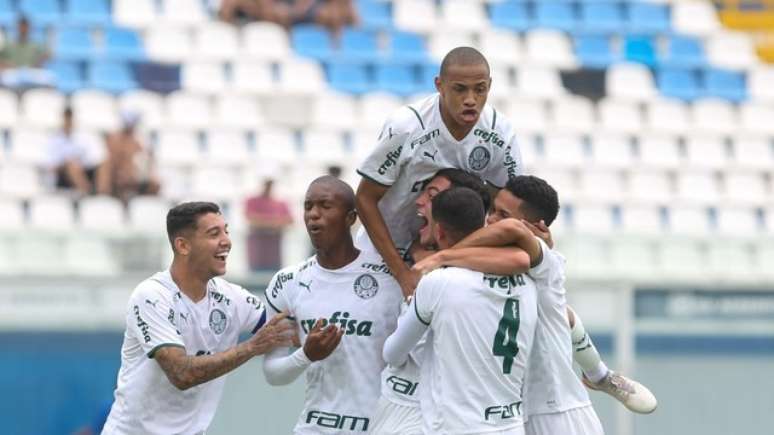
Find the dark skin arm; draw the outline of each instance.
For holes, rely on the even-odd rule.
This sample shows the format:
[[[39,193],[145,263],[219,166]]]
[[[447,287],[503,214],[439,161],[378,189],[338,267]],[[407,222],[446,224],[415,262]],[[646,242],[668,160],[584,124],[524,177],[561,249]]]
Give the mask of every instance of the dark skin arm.
[[[211,355],[194,356],[186,354],[185,349],[174,346],[164,346],[156,352],[154,357],[172,384],[180,390],[186,390],[190,388],[217,378],[237,368],[255,356],[264,354],[277,347],[286,347],[292,344],[293,327],[291,323],[285,320],[287,313],[281,313],[274,317],[255,334],[249,339],[225,351]]]
[[[307,336],[304,346],[304,354],[312,361],[318,361],[327,358],[336,348],[340,342],[344,332],[342,329],[333,324],[323,327],[322,319],[318,319],[313,328]]]

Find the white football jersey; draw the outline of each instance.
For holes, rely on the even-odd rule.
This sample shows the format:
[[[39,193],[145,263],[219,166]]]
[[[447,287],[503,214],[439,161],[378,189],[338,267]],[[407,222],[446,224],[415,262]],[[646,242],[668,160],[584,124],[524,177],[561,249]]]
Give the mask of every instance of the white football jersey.
[[[398,367],[387,365],[382,373],[382,379],[381,394],[385,399],[402,406],[406,406],[419,407],[420,364],[424,359],[424,355],[428,334],[425,334],[422,338],[411,351],[405,364]],[[409,311],[404,308],[404,312],[400,316],[411,315],[415,315],[413,311]]]
[[[121,361],[114,401],[102,434],[203,434],[211,422],[220,399],[225,380],[224,376],[182,391],[173,385],[153,357],[155,352],[163,346],[177,346],[185,349],[187,355],[208,355],[227,350],[237,344],[240,333],[257,331],[266,321],[266,310],[262,302],[243,288],[216,277],[208,282],[206,298],[195,303],[179,290],[168,271],[157,273],[137,286],[130,297],[127,308],[126,327],[121,354]]]
[[[534,280],[538,290],[538,324],[529,366],[525,395],[526,412],[528,416],[540,414],[555,413],[586,406],[591,404],[587,391],[573,369],[573,349],[570,329],[566,312],[567,306],[565,286],[565,259],[561,254],[551,249],[541,240],[537,239],[541,245],[543,256],[541,263],[530,270],[529,274]]]
[[[300,341],[304,343],[316,320],[321,318],[344,329],[345,333],[338,347],[324,360],[313,362],[306,370],[306,394],[304,406],[294,431],[297,434],[322,434],[367,433],[380,393],[380,375],[385,365],[381,355],[385,339],[395,330],[402,299],[400,287],[388,272],[388,268],[378,256],[362,252],[355,261],[344,267],[334,270],[323,269],[314,257],[297,266],[286,268],[276,274],[266,291],[267,304],[276,312],[287,311],[297,322]]]
[[[379,202],[379,208],[396,247],[405,249],[417,235],[419,227],[414,202],[425,186],[440,169],[457,168],[477,174],[483,179],[498,187],[504,186],[508,179],[521,174],[523,170],[520,153],[513,130],[507,120],[490,105],[485,106],[477,123],[467,136],[460,141],[455,140],[442,120],[439,108],[440,96],[436,94],[409,106],[403,107],[391,116],[384,125],[375,150],[367,157],[358,170],[361,176],[379,184],[390,187]],[[362,249],[374,249],[362,226],[357,236],[356,245]]]
[[[526,275],[501,276],[491,275],[460,268],[443,268],[431,272],[420,281],[412,303],[418,320],[429,325],[430,335],[422,364],[420,400],[425,432],[433,434],[458,434],[481,433],[519,428],[524,424],[522,403],[524,380],[537,322],[536,289],[533,280]]]

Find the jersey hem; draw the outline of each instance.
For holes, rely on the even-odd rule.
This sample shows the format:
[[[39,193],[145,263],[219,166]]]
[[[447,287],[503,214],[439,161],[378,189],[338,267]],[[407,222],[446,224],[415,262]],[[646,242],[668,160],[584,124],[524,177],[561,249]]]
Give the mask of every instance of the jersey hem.
[[[415,312],[416,316],[420,322],[427,326],[431,325],[430,324],[430,322],[428,322],[421,318],[421,317],[418,312],[418,309],[416,304],[416,300],[415,299],[414,304]]]
[[[375,179],[364,173],[358,169],[356,172],[358,174],[362,177],[366,179],[383,187],[387,187],[388,188],[392,186],[381,182]]]
[[[527,414],[530,418],[534,416],[544,415],[557,414],[567,412],[576,409],[584,408],[589,407],[594,407],[590,400],[581,404],[569,405],[556,410],[532,412]]]
[[[186,348],[182,345],[177,343],[161,343],[150,350],[147,354],[148,358],[151,359],[153,358],[155,354],[160,348],[165,347],[178,347],[184,349]]]
[[[283,311],[279,309],[271,302],[271,301],[266,293],[266,291],[264,291],[264,297],[268,305],[277,313],[281,313]],[[289,320],[296,320],[296,318],[292,316],[288,315],[286,318]]]

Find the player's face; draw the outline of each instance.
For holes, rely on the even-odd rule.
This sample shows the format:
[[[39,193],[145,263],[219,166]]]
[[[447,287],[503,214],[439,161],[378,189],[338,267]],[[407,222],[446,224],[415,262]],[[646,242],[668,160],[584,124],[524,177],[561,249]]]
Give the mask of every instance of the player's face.
[[[304,222],[313,247],[318,250],[324,250],[342,242],[354,221],[354,212],[348,210],[342,198],[333,190],[320,183],[310,185],[306,194],[304,205]]]
[[[487,218],[487,224],[492,224],[507,218],[526,219],[521,210],[522,200],[515,196],[506,189],[501,189],[495,197],[493,209]]]
[[[491,84],[491,80],[487,66],[483,64],[476,65],[450,65],[444,77],[436,78],[436,87],[440,94],[444,108],[458,126],[472,128],[478,120],[486,102]]]
[[[219,276],[226,273],[226,260],[231,248],[231,240],[229,234],[227,225],[221,214],[212,213],[208,213],[199,217],[197,221],[197,227],[190,239],[191,247],[190,260],[193,264],[195,270],[207,270],[209,277]]]
[[[417,209],[417,214],[423,222],[423,224],[419,231],[420,244],[424,247],[435,245],[435,240],[432,229],[432,199],[440,192],[451,188],[451,183],[446,177],[438,176],[432,179],[423,190],[415,202]]]

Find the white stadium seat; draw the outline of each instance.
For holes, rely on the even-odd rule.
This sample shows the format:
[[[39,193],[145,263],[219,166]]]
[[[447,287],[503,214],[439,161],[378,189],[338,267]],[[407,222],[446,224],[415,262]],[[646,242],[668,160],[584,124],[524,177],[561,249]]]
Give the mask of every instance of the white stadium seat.
[[[75,113],[74,118],[77,126],[81,128],[111,131],[117,129],[120,125],[117,109],[116,101],[112,95],[102,91],[94,90],[81,90],[74,93],[71,97],[71,104]]]
[[[672,7],[672,27],[676,33],[680,33],[701,36],[710,36],[720,29],[720,24],[714,7],[712,3],[700,0],[676,1]]]
[[[152,25],[156,19],[156,4],[155,0],[113,0],[112,4],[113,6],[112,16],[117,24],[122,26],[143,28]]]
[[[395,27],[401,30],[427,34],[435,30],[438,26],[439,19],[434,0],[393,0],[393,18]]]
[[[160,128],[164,123],[163,97],[156,93],[145,90],[134,90],[123,94],[120,98],[119,103],[119,109],[123,112],[135,112],[140,114],[140,125],[149,128]]]
[[[79,204],[79,220],[80,228],[87,230],[104,232],[109,233],[119,233],[125,226],[124,208],[122,203],[116,198],[105,196],[98,196],[96,197],[88,197],[81,200]]]
[[[710,233],[710,223],[708,211],[705,207],[689,206],[676,206],[670,208],[668,212],[669,231],[673,234],[681,235],[700,236],[705,236]]]
[[[525,41],[527,59],[531,64],[548,66],[558,68],[574,68],[577,64],[571,42],[566,34],[560,31],[543,29],[528,31]]]
[[[567,134],[551,134],[544,137],[545,162],[551,165],[563,167],[582,167],[586,164],[587,158],[584,148],[583,140],[580,136]]]
[[[774,82],[774,66],[770,65],[760,65],[751,69],[748,75],[748,81],[747,86],[750,96],[755,99],[762,101],[774,102],[774,87],[770,85]]]
[[[30,224],[35,230],[68,232],[72,230],[75,225],[74,210],[72,202],[67,196],[49,196],[39,196],[31,199],[29,205],[29,210]]]
[[[652,131],[677,134],[685,133],[689,127],[689,120],[688,111],[686,105],[680,101],[669,99],[658,99],[648,104],[646,111],[646,125]]]
[[[193,172],[192,183],[192,195],[199,200],[212,201],[228,199],[242,196],[241,180],[238,172],[226,168],[212,167],[199,167]]]
[[[706,260],[707,253],[701,243],[695,240],[670,237],[659,238],[658,249],[658,254],[659,274],[663,279],[676,280],[688,280],[692,281],[701,278],[706,278],[707,258]]]
[[[39,167],[46,167],[50,166],[52,156],[50,156],[48,145],[52,137],[52,132],[43,130],[17,129],[13,131],[11,139],[11,146],[7,158],[15,162],[32,165]]]
[[[346,94],[328,93],[316,99],[312,112],[312,126],[337,130],[343,130],[351,128],[353,120],[357,119],[357,107],[354,98]]]
[[[610,250],[611,268],[614,273],[628,280],[645,279],[652,278],[654,273],[658,266],[654,240],[650,239],[615,237],[610,244]]]
[[[265,159],[269,161],[287,163],[297,160],[299,155],[292,132],[281,129],[267,129],[259,131],[258,136],[257,157],[260,159]]]
[[[591,136],[592,154],[592,160],[596,166],[622,169],[631,167],[634,161],[632,150],[631,138],[620,134],[612,133],[599,133]]]
[[[769,170],[774,166],[774,142],[770,137],[758,136],[741,135],[734,138],[734,158],[736,165],[742,168]]]
[[[25,220],[23,205],[21,201],[8,198],[0,198],[0,232],[12,232],[24,229],[26,223]]]
[[[4,165],[0,170],[0,192],[5,196],[17,198],[30,198],[39,194],[42,190],[42,184],[37,171],[33,166],[20,164],[14,164],[12,165]]]
[[[611,262],[609,245],[606,239],[595,236],[575,236],[562,240],[561,250],[567,257],[567,274],[571,276],[579,277],[579,279],[596,279],[610,277],[610,269]]]
[[[170,166],[189,166],[197,164],[201,159],[200,145],[195,133],[179,131],[162,131],[159,135],[158,143],[155,151],[155,155],[160,164]]]
[[[215,109],[216,117],[216,124],[223,127],[247,130],[258,128],[264,124],[264,119],[259,105],[257,100],[248,96],[230,95],[226,94],[220,96],[217,100]]]
[[[770,122],[774,117],[774,104],[754,103],[749,102],[740,105],[740,116],[741,130],[756,134],[764,134],[774,136],[774,122]]]
[[[120,273],[121,269],[113,253],[111,252],[108,239],[97,237],[88,237],[81,235],[77,237],[69,237],[66,242],[64,250],[64,262],[67,273],[78,275],[93,276],[114,276]]]
[[[181,72],[181,84],[184,89],[193,93],[210,94],[215,94],[223,92],[227,86],[223,64],[218,62],[198,61],[183,64]]]
[[[598,103],[597,107],[599,123],[601,128],[607,131],[622,133],[638,133],[642,131],[643,127],[643,118],[639,107],[634,103],[617,100],[605,99]]]
[[[668,174],[660,171],[636,170],[629,175],[628,190],[627,198],[638,203],[653,204],[670,204],[674,194],[674,190]]]
[[[754,43],[750,35],[741,32],[721,31],[712,34],[705,44],[708,62],[712,65],[722,68],[735,69],[746,69],[754,65],[759,63],[756,53]]]
[[[281,64],[280,87],[284,92],[319,93],[328,88],[326,80],[320,65],[316,62],[295,58],[291,58]]]
[[[247,136],[245,132],[239,131],[226,131],[218,129],[208,132],[207,139],[206,164],[237,167],[243,168],[247,166],[253,158],[253,154],[248,148]]]
[[[490,75],[492,80],[489,97],[493,101],[509,101],[517,90],[513,82],[511,70],[510,66],[503,64],[490,65]]]
[[[685,161],[694,167],[709,169],[720,169],[726,167],[730,161],[727,150],[727,146],[724,138],[717,136],[697,134],[693,135],[687,137],[685,143],[686,157]]]
[[[517,87],[521,96],[532,98],[540,98],[551,99],[561,97],[568,94],[562,84],[558,71],[553,68],[529,66],[523,66],[518,69],[517,74]]]
[[[165,236],[165,228],[166,216],[169,209],[169,204],[166,199],[154,196],[140,196],[131,199],[128,205],[128,210],[130,225],[136,231],[161,237]]]
[[[481,31],[479,38],[480,42],[479,46],[482,53],[491,64],[498,64],[515,65],[524,59],[524,49],[520,40],[517,35],[510,31],[499,29],[488,29]]]
[[[578,133],[588,133],[593,131],[596,123],[593,106],[588,99],[579,97],[570,97],[558,100],[554,103],[551,111],[552,115],[552,131],[562,131]]]
[[[403,103],[397,96],[387,93],[376,92],[363,95],[359,102],[358,112],[359,126],[370,129],[379,130],[384,126],[387,118],[401,107]]]
[[[627,233],[635,235],[660,235],[665,229],[660,206],[650,205],[629,205],[621,208],[621,219],[622,229]]]
[[[653,99],[657,94],[652,74],[646,66],[633,63],[621,63],[610,66],[607,70],[606,75],[606,89],[609,96],[617,99],[641,101]]]
[[[239,53],[239,35],[237,30],[233,25],[221,22],[210,22],[197,29],[194,40],[194,51],[197,59],[216,61],[225,61],[237,58]]]
[[[753,206],[763,204],[774,199],[774,193],[767,199],[767,189],[765,183],[765,178],[759,173],[744,171],[738,172],[727,172],[724,179],[723,199],[723,204],[740,204]]]
[[[16,125],[18,121],[19,109],[18,99],[16,94],[12,90],[0,89],[0,127],[5,128],[11,127]]]
[[[466,0],[447,0],[441,3],[440,12],[440,20],[439,25],[455,31],[476,31],[489,25],[489,22],[485,12],[484,5],[478,2],[473,2]]]
[[[195,95],[181,91],[176,91],[166,97],[166,111],[167,123],[174,127],[189,129],[201,129],[212,121],[212,114],[210,108],[210,102],[206,97]]]
[[[325,165],[334,164],[346,160],[348,153],[345,153],[343,136],[342,132],[330,130],[320,130],[306,129],[303,135],[303,154],[305,160],[312,163]]]
[[[230,84],[233,91],[255,94],[268,93],[275,87],[275,83],[272,74],[270,65],[262,62],[246,61],[239,61],[232,64],[232,79]]]
[[[576,232],[586,234],[605,235],[610,233],[614,230],[613,214],[610,207],[604,205],[576,204],[573,210],[573,227]]]
[[[23,124],[38,128],[56,128],[61,126],[63,114],[65,107],[65,97],[57,91],[49,89],[33,89],[24,93],[21,98],[22,116]]]
[[[740,237],[755,237],[759,235],[761,230],[755,208],[745,207],[721,207],[717,209],[717,230],[721,235]]]
[[[278,24],[267,22],[253,22],[246,25],[242,28],[242,47],[240,51],[250,59],[277,61],[285,59],[289,56],[290,50],[287,31]]]
[[[715,282],[727,284],[732,283],[737,283],[741,281],[754,281],[757,271],[754,266],[753,253],[751,245],[749,242],[732,239],[728,240],[718,238],[714,238],[709,241],[708,248],[706,269],[709,276],[715,279]]]
[[[586,201],[590,203],[598,202],[601,203],[615,203],[621,201],[625,196],[623,179],[620,171],[608,170],[596,170],[592,171],[582,171],[580,175],[580,184],[582,191],[585,205]]]
[[[37,234],[28,234],[16,243],[12,258],[15,273],[25,275],[60,275],[67,272],[67,264],[63,261],[65,257],[65,247],[60,237],[50,234]]]
[[[736,111],[732,105],[725,101],[716,99],[704,99],[696,102],[692,105],[691,114],[691,132],[702,131],[721,134],[728,134],[736,132],[738,127],[738,121]]]
[[[677,174],[677,195],[680,200],[687,204],[716,204],[720,196],[719,191],[718,181],[715,175],[711,172],[694,172],[682,171]]]
[[[162,0],[161,14],[161,18],[164,23],[170,25],[195,26],[203,24],[208,20],[201,0]]]
[[[513,127],[517,133],[542,133],[548,131],[549,121],[548,111],[545,103],[540,100],[527,100],[518,98],[514,98],[509,101],[506,111]]]
[[[575,200],[580,192],[578,179],[574,171],[569,171],[561,168],[553,167],[541,167],[535,168],[534,175],[543,179],[553,187],[557,192],[560,199],[560,204]]]
[[[177,63],[185,61],[193,56],[193,46],[190,35],[187,29],[170,27],[166,25],[157,24],[146,32],[145,45],[146,51],[150,59],[161,62],[172,62]]]
[[[671,136],[650,134],[641,136],[638,141],[640,162],[644,166],[657,169],[674,168],[678,167],[682,161],[678,146],[677,139]]]
[[[438,61],[442,60],[445,55],[454,48],[461,46],[473,46],[473,38],[472,33],[450,29],[449,29],[439,31],[437,30],[430,34],[428,45],[428,49],[430,56]]]

